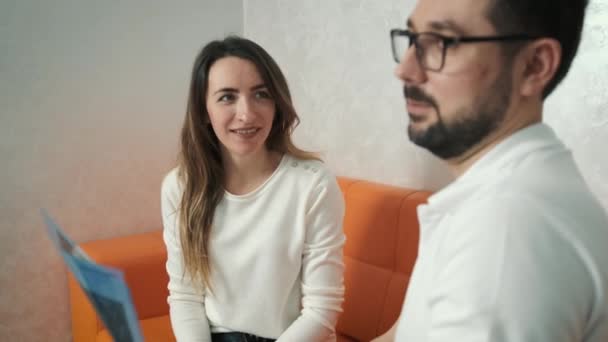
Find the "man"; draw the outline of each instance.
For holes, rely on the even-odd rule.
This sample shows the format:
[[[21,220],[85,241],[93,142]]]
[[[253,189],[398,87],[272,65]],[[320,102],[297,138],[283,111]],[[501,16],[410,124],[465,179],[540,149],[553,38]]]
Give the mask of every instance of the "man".
[[[608,342],[608,220],[605,212],[591,194],[580,174],[569,151],[542,121],[543,101],[565,76],[577,51],[587,0],[419,0],[404,30],[391,30],[394,56],[398,63],[395,74],[403,81],[409,119],[408,133],[411,140],[445,161],[457,178],[454,182],[430,198],[427,205],[419,207],[420,234],[419,253],[399,320],[379,341],[552,342],[571,341]]]

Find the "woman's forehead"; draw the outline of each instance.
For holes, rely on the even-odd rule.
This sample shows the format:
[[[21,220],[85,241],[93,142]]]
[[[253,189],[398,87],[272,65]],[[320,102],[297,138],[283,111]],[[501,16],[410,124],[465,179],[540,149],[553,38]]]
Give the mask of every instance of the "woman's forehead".
[[[225,57],[218,60],[212,65],[209,71],[208,83],[210,88],[219,87],[224,87],[228,86],[237,88],[244,87],[250,87],[254,85],[258,85],[264,82],[255,64],[247,59],[232,57]]]

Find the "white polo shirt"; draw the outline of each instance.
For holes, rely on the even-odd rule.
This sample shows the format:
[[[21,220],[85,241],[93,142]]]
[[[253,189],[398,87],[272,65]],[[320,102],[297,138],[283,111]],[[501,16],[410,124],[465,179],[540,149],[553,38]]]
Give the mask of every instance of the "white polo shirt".
[[[547,125],[537,124],[519,131],[501,143],[478,161],[461,177],[443,190],[429,198],[428,204],[419,207],[420,233],[419,251],[396,333],[396,341],[431,342],[465,341],[470,342],[558,342],[567,341],[608,342],[608,221],[606,213],[592,195],[580,174],[570,153]]]

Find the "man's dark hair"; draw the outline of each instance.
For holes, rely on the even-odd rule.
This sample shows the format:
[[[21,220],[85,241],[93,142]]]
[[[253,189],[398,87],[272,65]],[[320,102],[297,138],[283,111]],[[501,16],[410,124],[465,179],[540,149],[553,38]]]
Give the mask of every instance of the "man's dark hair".
[[[543,98],[547,97],[563,79],[569,70],[579,46],[586,8],[589,0],[490,0],[488,11],[488,18],[499,34],[525,34],[544,37],[554,38],[561,44],[562,52],[562,59],[554,77],[547,85],[543,92]]]

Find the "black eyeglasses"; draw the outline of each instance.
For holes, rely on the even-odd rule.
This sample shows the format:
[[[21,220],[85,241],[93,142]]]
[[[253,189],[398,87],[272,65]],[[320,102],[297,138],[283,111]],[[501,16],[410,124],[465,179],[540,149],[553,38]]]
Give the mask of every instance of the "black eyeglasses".
[[[423,68],[432,71],[440,71],[444,67],[447,48],[455,46],[464,43],[493,42],[518,41],[522,41],[538,39],[538,37],[523,34],[496,36],[479,36],[457,37],[447,37],[436,33],[430,32],[414,33],[408,30],[394,29],[390,31],[393,55],[395,62],[400,63],[406,52],[413,44],[415,47],[415,53],[417,60]]]

